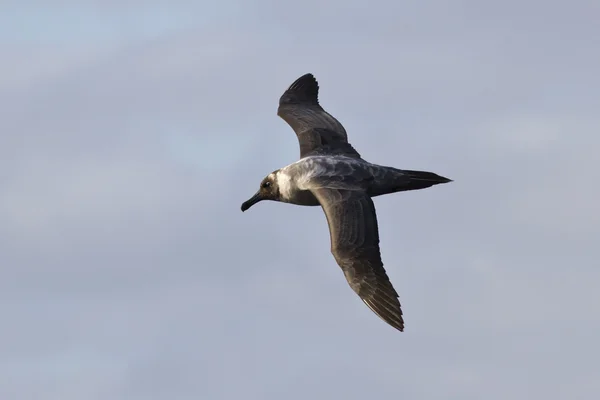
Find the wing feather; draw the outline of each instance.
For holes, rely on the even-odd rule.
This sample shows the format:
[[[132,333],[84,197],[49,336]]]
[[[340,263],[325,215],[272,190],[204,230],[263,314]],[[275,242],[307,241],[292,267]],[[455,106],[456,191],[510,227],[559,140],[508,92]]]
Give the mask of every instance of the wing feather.
[[[398,294],[392,285],[382,263],[380,252],[377,219],[374,205],[372,199],[362,191],[327,188],[317,188],[311,190],[320,203],[325,213],[330,230],[331,246],[331,251],[342,270],[350,286],[370,309],[382,319],[396,329],[403,332],[404,324]]]
[[[296,80],[284,93],[280,99],[277,114],[290,125],[295,132],[299,141],[301,158],[318,154],[342,154],[352,157],[361,157],[348,142],[345,128],[338,120],[323,109],[319,103],[318,98],[319,85],[312,74],[305,74]]]

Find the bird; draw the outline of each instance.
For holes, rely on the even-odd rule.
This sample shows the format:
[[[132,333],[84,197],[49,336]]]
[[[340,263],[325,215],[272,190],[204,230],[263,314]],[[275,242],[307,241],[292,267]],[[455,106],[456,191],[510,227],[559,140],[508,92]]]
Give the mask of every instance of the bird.
[[[372,197],[405,191],[422,189],[453,181],[432,172],[400,169],[371,163],[365,160],[349,142],[345,127],[319,104],[319,84],[312,73],[307,73],[294,81],[280,97],[277,113],[295,132],[300,146],[300,158],[295,162],[272,172],[263,179],[257,192],[241,205],[242,213],[261,201],[268,200],[303,206],[320,206],[325,214],[330,234],[331,253],[342,271],[350,287],[371,310],[385,322],[400,332],[404,332],[404,318],[398,294],[390,281],[381,258],[377,216]]]

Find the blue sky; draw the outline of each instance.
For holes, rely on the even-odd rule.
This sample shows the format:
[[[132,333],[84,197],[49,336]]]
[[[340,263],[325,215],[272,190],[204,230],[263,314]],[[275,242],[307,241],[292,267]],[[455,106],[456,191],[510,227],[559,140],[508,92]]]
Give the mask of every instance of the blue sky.
[[[118,46],[125,41],[155,39],[186,28],[193,25],[208,25],[215,18],[215,14],[227,12],[227,9],[216,9],[200,5],[193,7],[178,6],[176,2],[170,5],[165,2],[150,2],[146,5],[124,2],[116,7],[108,2],[74,2],[68,1],[57,4],[46,2],[9,2],[3,6],[3,12],[0,18],[2,25],[0,32],[13,43],[32,43],[48,45],[86,45],[104,43],[110,43]]]
[[[587,399],[600,390],[599,350],[594,333],[600,329],[597,244],[600,240],[598,147],[600,71],[598,7],[593,1],[549,4],[538,1],[477,2],[307,1],[300,4],[260,0],[211,3],[177,1],[65,2],[4,2],[0,9],[0,110],[0,315],[0,397],[14,399],[303,399],[312,396],[357,399],[395,396],[416,399]],[[292,130],[275,115],[279,97],[289,84],[305,72],[313,72],[321,85],[321,104],[344,124],[351,142],[368,161],[400,168],[432,171],[455,180],[450,185],[376,198],[383,262],[402,302],[407,330],[401,334],[382,323],[352,292],[330,253],[327,224],[321,209],[262,203],[243,215],[239,209],[266,174],[298,159],[298,145]]]

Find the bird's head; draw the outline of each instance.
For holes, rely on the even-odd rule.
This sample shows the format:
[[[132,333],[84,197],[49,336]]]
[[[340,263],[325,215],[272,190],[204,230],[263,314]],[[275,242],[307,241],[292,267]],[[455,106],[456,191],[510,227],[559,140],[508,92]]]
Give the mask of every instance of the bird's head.
[[[274,172],[266,176],[261,182],[259,189],[251,198],[244,202],[241,206],[241,211],[246,211],[255,204],[263,200],[269,200],[278,201],[280,198],[280,194],[277,176],[278,171],[274,171]]]

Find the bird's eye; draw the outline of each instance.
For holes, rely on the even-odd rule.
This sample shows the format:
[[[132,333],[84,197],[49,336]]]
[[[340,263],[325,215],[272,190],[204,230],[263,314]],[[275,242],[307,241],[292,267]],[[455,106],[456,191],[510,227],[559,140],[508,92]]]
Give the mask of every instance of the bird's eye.
[[[267,182],[264,182],[262,186],[264,187],[262,188],[267,188],[271,186],[271,182],[269,181],[265,181]]]

